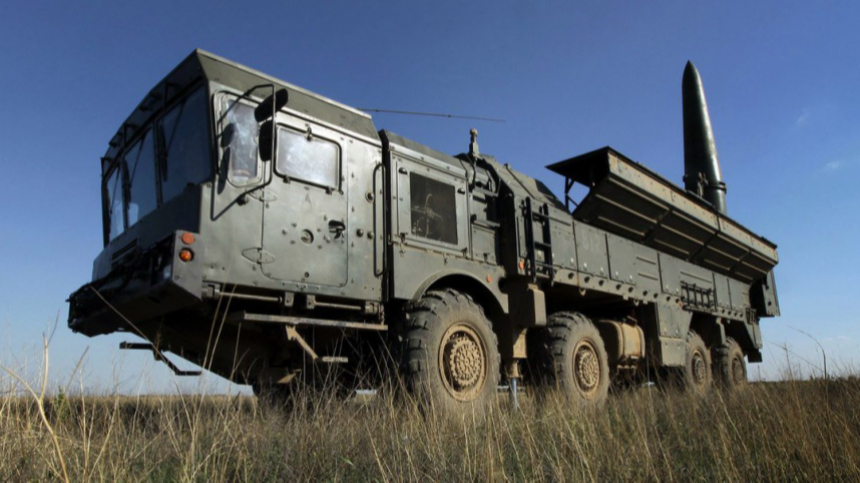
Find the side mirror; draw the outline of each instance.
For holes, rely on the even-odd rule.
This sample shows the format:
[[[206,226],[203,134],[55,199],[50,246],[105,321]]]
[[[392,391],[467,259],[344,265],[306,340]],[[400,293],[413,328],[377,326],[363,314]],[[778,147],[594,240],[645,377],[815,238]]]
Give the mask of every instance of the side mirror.
[[[288,92],[285,88],[275,91],[272,85],[273,92],[255,108],[254,112],[255,120],[259,123],[263,123],[260,129],[258,142],[260,157],[262,161],[272,161],[275,150],[275,142],[276,126],[274,115],[288,103]]]
[[[268,120],[261,125],[259,131],[258,146],[260,159],[263,161],[270,161],[273,159],[274,141],[273,137],[275,133],[276,128],[273,120]]]
[[[268,120],[273,117],[274,113],[278,111],[282,108],[287,105],[289,96],[287,89],[280,89],[270,95],[257,106],[254,111],[255,119],[258,123]]]

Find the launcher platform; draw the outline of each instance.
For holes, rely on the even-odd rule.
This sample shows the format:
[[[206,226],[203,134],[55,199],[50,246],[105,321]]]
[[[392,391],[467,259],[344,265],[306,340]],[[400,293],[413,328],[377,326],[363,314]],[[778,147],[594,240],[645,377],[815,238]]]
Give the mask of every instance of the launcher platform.
[[[608,146],[582,155],[553,164],[546,168],[566,177],[565,192],[568,203],[571,189],[577,182],[591,189],[573,212],[574,218],[616,234],[748,283],[763,278],[778,262],[776,245],[764,238],[753,233],[732,219],[715,211],[707,201],[679,187],[640,164],[633,161]]]

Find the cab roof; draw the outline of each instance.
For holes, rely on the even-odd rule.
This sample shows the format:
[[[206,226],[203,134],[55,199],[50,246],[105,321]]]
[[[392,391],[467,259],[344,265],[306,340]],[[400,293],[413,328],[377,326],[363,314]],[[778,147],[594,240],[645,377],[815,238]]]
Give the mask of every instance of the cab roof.
[[[289,109],[307,114],[320,120],[375,140],[379,139],[370,115],[348,106],[245,66],[197,48],[158,83],[148,93],[120,127],[110,142],[103,161],[111,161],[136,137],[140,129],[148,125],[150,121],[172,105],[174,101],[184,96],[191,90],[209,82],[218,83],[243,92],[248,92],[256,86],[272,84],[278,89],[286,89],[289,93]],[[257,89],[250,93],[250,97],[261,100],[271,93],[270,89]]]

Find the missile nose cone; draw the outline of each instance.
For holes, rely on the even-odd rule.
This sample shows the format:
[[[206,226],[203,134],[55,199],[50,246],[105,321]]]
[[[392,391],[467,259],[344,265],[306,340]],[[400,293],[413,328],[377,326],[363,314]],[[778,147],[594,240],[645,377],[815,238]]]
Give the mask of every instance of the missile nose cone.
[[[704,94],[700,74],[692,62],[688,61],[685,67],[682,80],[682,94],[686,100],[688,96],[695,95],[700,95],[704,100]]]
[[[686,63],[684,75],[686,77],[691,71],[697,74],[699,74],[698,73],[694,65],[691,60],[687,60],[689,61]]]

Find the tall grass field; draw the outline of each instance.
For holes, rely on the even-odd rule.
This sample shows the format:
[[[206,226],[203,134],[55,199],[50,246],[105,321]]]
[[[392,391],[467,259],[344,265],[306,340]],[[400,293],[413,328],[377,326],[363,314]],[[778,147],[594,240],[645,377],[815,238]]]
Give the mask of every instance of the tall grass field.
[[[445,417],[423,410],[406,396],[358,396],[345,400],[308,392],[292,412],[278,411],[247,396],[197,396],[45,395],[37,388],[22,396],[24,382],[5,372],[0,380],[5,395],[0,400],[0,481],[451,481],[860,481],[860,377],[750,384],[731,394],[715,388],[704,398],[645,386],[616,393],[600,408],[574,407],[559,399],[522,396],[518,411],[502,393],[486,416]]]

